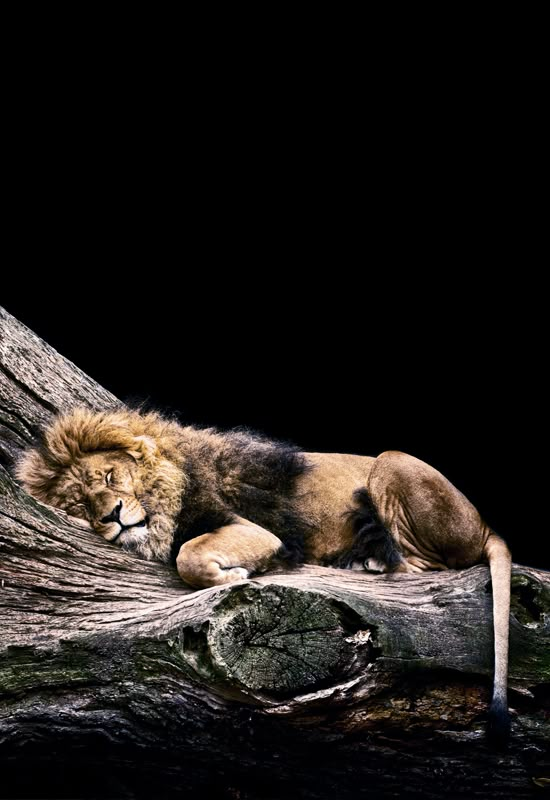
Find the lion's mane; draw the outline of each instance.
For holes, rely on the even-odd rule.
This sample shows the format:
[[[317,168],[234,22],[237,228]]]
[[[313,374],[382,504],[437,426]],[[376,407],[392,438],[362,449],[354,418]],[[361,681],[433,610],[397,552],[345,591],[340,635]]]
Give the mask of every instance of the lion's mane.
[[[296,562],[303,560],[303,540],[309,528],[308,522],[295,509],[294,498],[297,478],[308,469],[307,459],[299,449],[289,444],[274,441],[246,430],[219,431],[215,429],[184,426],[155,412],[142,413],[125,409],[98,412],[80,408],[58,418],[45,432],[38,446],[25,454],[18,466],[18,476],[31,494],[46,502],[51,502],[62,489],[62,475],[82,456],[91,452],[121,450],[132,454],[140,466],[140,475],[145,495],[144,503],[157,522],[152,527],[146,557],[167,561],[174,560],[182,544],[190,539],[234,521],[236,515],[242,516],[268,529],[281,538],[285,545],[284,557]]]

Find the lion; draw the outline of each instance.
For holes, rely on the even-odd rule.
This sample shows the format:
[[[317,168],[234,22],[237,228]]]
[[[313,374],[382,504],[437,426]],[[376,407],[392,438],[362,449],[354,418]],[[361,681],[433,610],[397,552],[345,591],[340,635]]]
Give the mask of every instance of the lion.
[[[376,572],[417,573],[428,570],[461,569],[488,561],[492,577],[495,656],[494,686],[488,728],[497,740],[505,741],[509,731],[507,684],[511,557],[507,544],[486,525],[473,505],[440,472],[415,457],[393,450],[374,456],[313,453],[240,429],[224,432],[183,425],[160,414],[123,409],[98,412],[79,408],[59,417],[44,432],[41,444],[25,453],[17,466],[17,475],[31,496],[87,521],[105,540],[141,557],[175,565],[181,578],[194,589],[233,583],[283,564],[309,563]]]

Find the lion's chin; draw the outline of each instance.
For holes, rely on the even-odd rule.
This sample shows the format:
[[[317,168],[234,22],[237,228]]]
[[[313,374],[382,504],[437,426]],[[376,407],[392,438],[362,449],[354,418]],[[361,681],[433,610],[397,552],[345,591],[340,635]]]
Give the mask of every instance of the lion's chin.
[[[149,532],[147,526],[142,526],[123,531],[118,538],[115,544],[121,547],[123,550],[133,552],[139,552],[147,541],[149,537]]]

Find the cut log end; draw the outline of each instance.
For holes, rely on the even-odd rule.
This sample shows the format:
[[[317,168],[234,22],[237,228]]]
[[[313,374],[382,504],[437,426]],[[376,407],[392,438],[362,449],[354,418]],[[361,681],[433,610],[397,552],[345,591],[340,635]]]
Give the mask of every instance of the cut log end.
[[[249,584],[235,589],[222,599],[209,623],[207,637],[209,650],[216,670],[227,681],[238,684],[246,691],[279,698],[288,697],[333,683],[357,667],[356,650],[358,641],[355,637],[361,626],[350,610],[321,594],[282,586],[254,586]],[[375,658],[375,649],[372,634],[362,625],[362,667]]]

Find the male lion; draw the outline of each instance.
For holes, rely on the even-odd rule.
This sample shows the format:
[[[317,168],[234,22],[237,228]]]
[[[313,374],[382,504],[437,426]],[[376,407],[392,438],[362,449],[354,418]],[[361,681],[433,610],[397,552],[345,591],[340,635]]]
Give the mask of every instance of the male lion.
[[[227,432],[181,425],[156,414],[125,410],[99,412],[79,408],[55,420],[45,432],[41,445],[27,452],[18,465],[18,477],[34,497],[88,521],[103,538],[147,559],[175,562],[180,577],[196,588],[232,583],[288,560],[381,572],[414,572],[468,567],[488,560],[492,577],[495,650],[495,680],[490,713],[491,731],[502,740],[508,734],[507,671],[511,557],[506,544],[482,520],[474,507],[441,473],[420,460],[400,452],[385,452],[375,458],[355,455],[310,453],[239,430]]]

